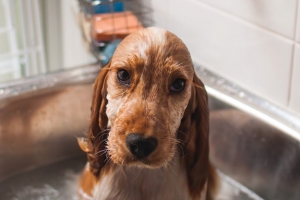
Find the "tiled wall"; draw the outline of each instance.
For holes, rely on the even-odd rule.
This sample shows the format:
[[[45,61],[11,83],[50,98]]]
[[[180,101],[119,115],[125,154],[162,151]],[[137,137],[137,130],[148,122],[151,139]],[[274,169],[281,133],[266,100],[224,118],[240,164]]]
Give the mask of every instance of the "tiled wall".
[[[297,0],[194,0],[152,0],[152,4],[154,9],[154,19],[157,26],[165,28],[173,32],[181,38],[187,45],[195,62],[200,64],[262,97],[276,104],[297,112],[300,115],[300,6]]]

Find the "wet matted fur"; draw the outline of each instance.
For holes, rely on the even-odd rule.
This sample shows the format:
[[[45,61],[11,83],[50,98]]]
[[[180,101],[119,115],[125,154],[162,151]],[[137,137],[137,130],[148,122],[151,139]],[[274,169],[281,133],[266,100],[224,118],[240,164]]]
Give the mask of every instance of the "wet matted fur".
[[[202,82],[195,74],[190,54],[186,46],[176,35],[159,28],[147,28],[134,33],[126,37],[117,48],[109,64],[102,69],[95,82],[88,138],[79,140],[80,147],[88,154],[88,163],[82,175],[80,186],[80,194],[84,199],[106,200],[110,199],[131,200],[147,199],[182,200],[212,200],[216,189],[216,176],[214,170],[209,161],[209,114],[207,93]],[[157,146],[151,154],[144,158],[138,158],[131,153],[126,144],[126,137],[132,133],[137,133],[146,138],[156,138]],[[130,77],[128,85],[118,81],[118,74],[121,70],[126,71]],[[174,92],[170,89],[175,81],[179,79],[185,83],[183,89]]]

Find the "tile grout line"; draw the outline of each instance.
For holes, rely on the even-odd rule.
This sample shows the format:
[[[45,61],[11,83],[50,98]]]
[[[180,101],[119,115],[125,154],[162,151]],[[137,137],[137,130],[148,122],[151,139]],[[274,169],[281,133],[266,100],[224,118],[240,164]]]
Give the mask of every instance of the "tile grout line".
[[[294,40],[292,53],[291,60],[291,65],[289,77],[288,93],[287,100],[287,107],[290,108],[291,101],[292,89],[293,75],[294,67],[296,56],[297,37],[298,31],[298,18],[300,17],[299,14],[299,0],[297,0],[296,7],[295,21],[294,26]]]
[[[241,22],[242,22],[247,25],[250,26],[254,27],[260,30],[268,33],[274,36],[279,37],[282,39],[287,40],[290,42],[294,42],[293,38],[289,38],[289,37],[282,34],[274,31],[268,28],[262,26],[256,23],[250,21],[246,19],[233,14],[233,13],[227,11],[221,8],[215,6],[209,3],[201,1],[191,0],[189,0],[197,4],[201,4],[220,13],[227,15],[232,18]],[[298,1],[297,0],[297,4],[296,7],[298,5]]]

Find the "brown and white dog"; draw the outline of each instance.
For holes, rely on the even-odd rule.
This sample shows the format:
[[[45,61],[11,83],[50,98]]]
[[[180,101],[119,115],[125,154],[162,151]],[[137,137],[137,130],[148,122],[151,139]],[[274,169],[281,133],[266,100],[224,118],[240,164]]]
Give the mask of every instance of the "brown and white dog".
[[[126,37],[117,48],[109,64],[102,69],[94,85],[94,91],[91,112],[91,120],[87,139],[78,139],[81,149],[87,153],[89,161],[81,177],[79,192],[83,199],[108,200],[213,200],[216,186],[216,176],[214,170],[209,161],[209,115],[207,95],[203,84],[195,74],[189,51],[183,42],[173,34],[160,28],[147,28],[134,33]]]

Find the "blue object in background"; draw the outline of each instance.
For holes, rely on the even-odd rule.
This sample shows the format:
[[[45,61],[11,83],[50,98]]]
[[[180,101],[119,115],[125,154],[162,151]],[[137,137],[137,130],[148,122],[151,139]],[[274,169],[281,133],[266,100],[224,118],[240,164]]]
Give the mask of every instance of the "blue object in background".
[[[107,44],[107,45],[101,53],[100,59],[102,63],[102,64],[106,65],[110,60],[117,47],[120,43],[123,40],[116,40],[112,41],[113,42]]]
[[[104,0],[100,1],[93,1],[95,2],[94,6],[94,10],[95,14],[105,13],[114,12],[120,12],[124,11],[124,7],[123,2],[117,2],[109,3],[111,2],[107,0]],[[96,2],[99,2],[99,4],[96,4]],[[112,9],[111,7],[112,4]]]

